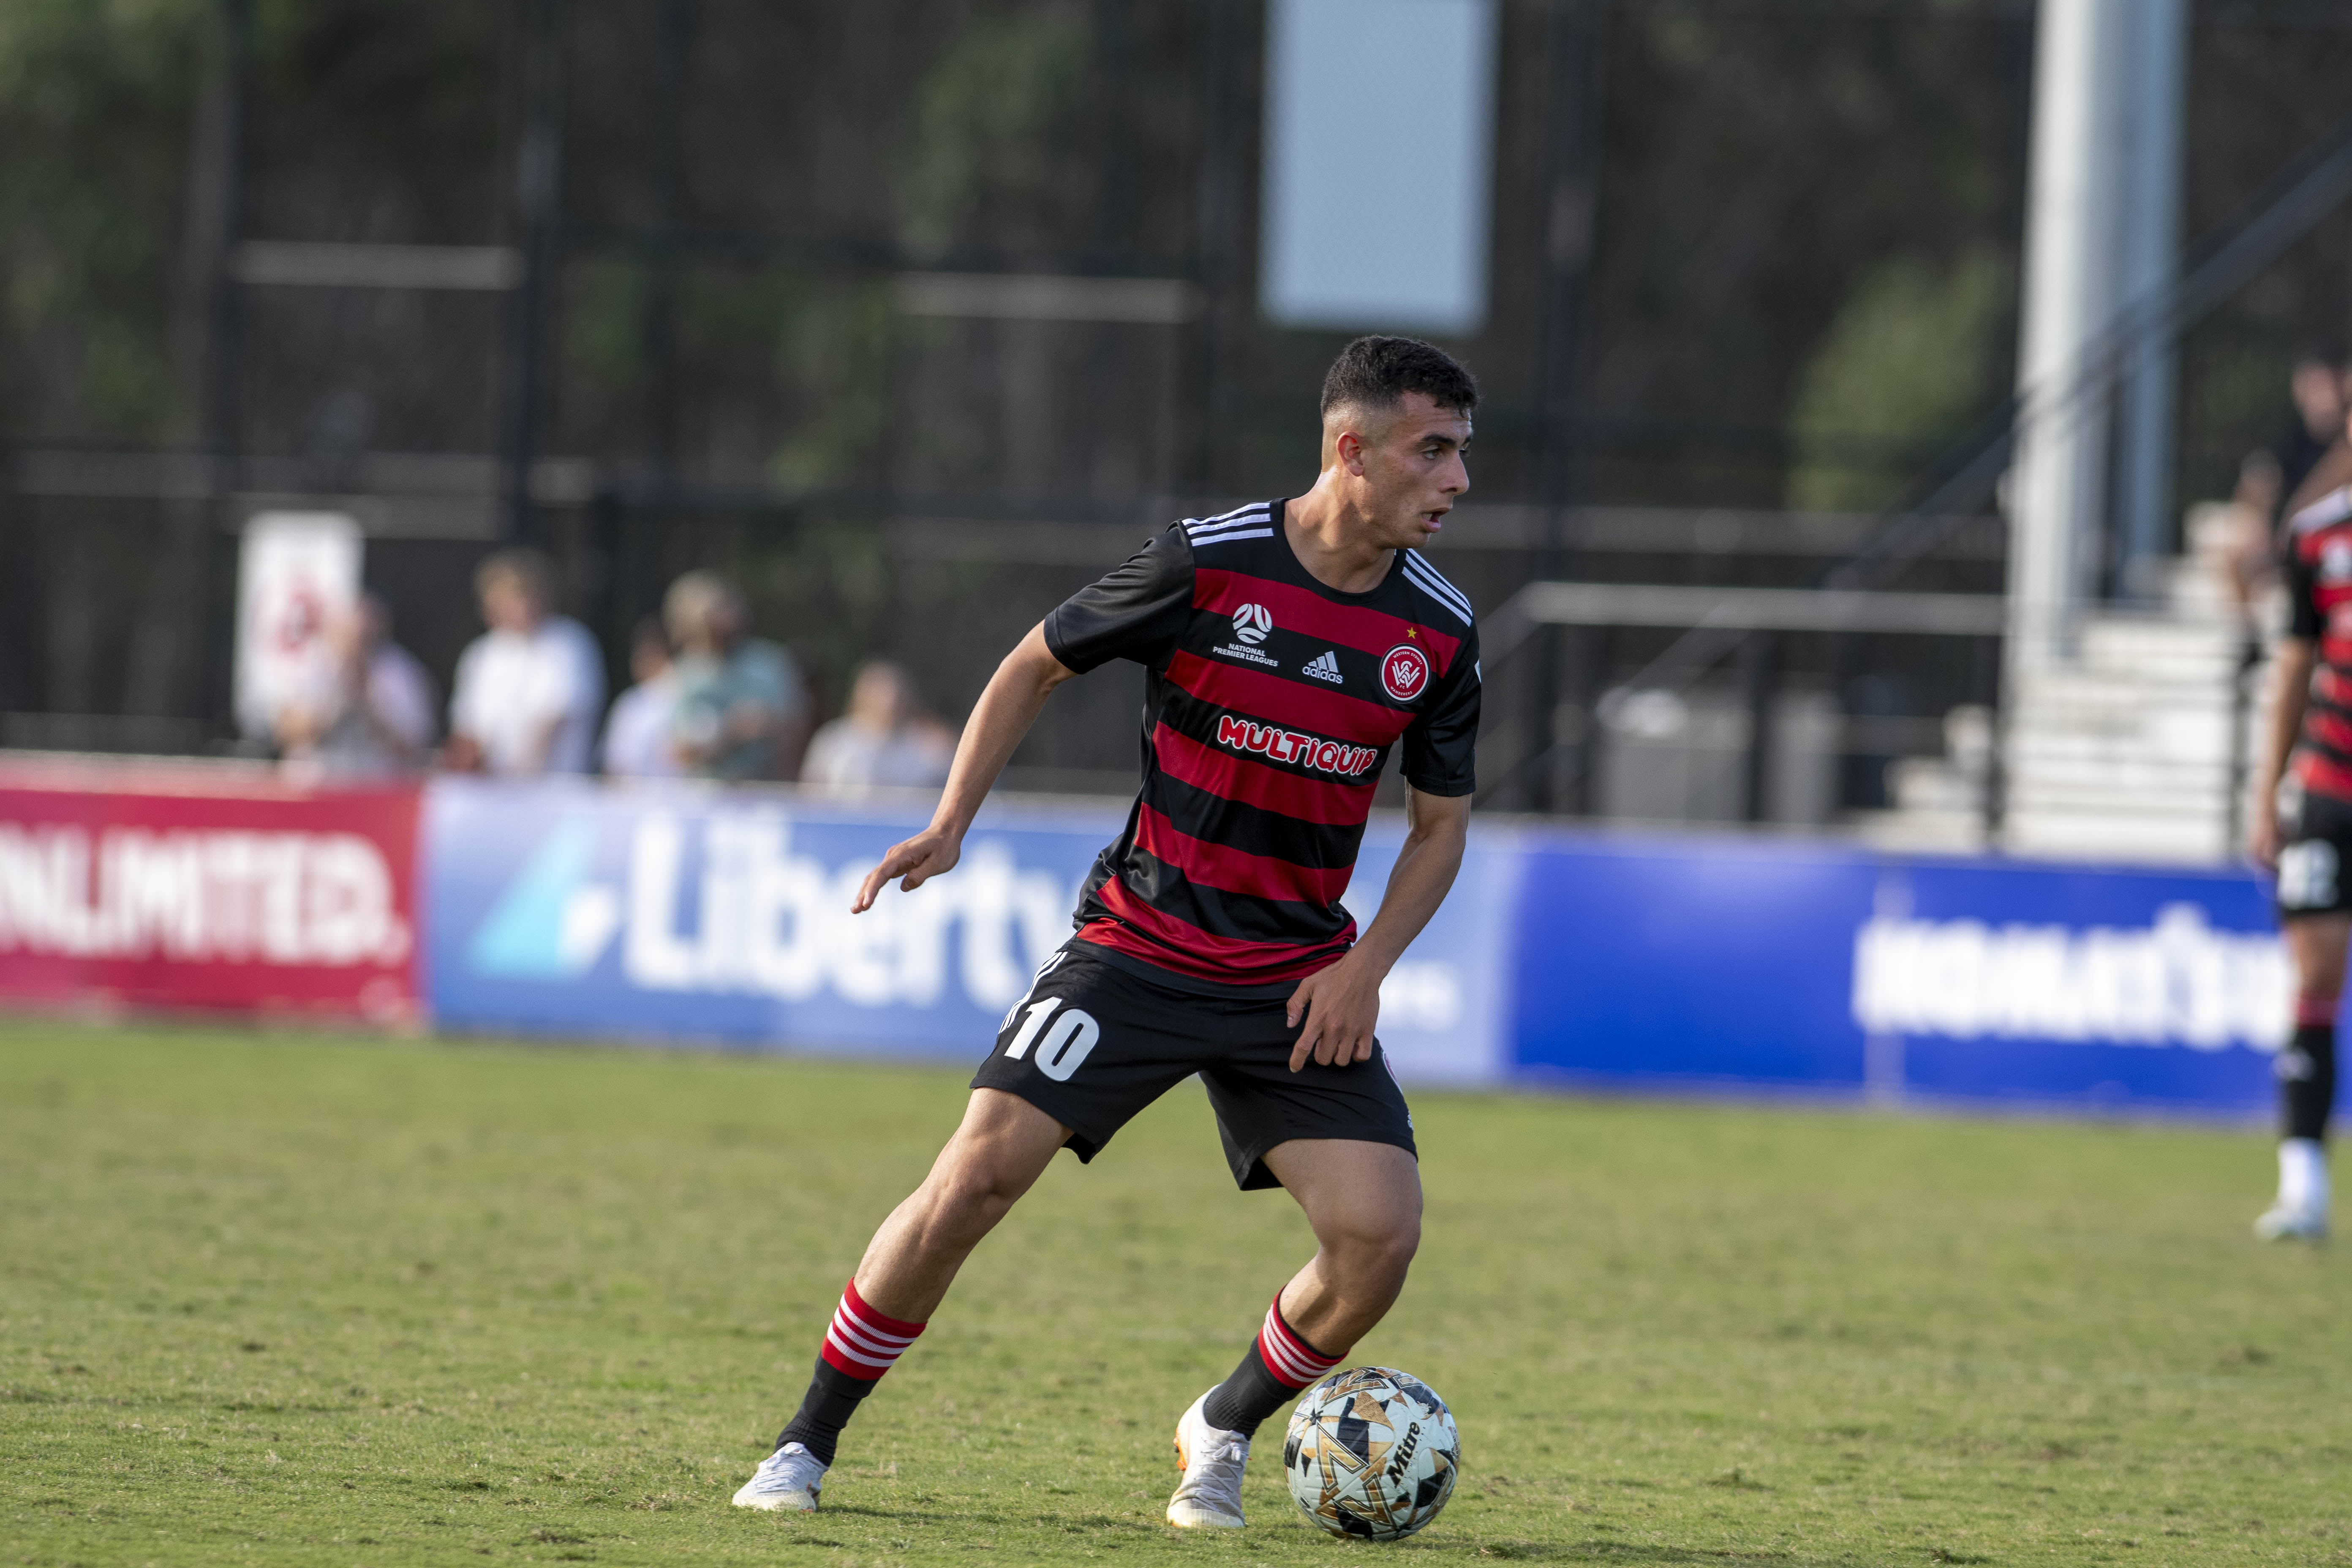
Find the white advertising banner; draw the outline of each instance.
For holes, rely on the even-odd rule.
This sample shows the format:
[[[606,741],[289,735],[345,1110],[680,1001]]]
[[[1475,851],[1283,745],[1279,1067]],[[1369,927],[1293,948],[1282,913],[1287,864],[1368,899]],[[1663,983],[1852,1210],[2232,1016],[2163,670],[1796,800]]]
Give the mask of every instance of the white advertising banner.
[[[233,702],[239,725],[247,735],[265,736],[286,706],[317,700],[335,688],[338,658],[332,637],[338,625],[355,611],[361,591],[363,542],[358,523],[346,514],[325,512],[268,512],[255,515],[244,530],[240,558]]]

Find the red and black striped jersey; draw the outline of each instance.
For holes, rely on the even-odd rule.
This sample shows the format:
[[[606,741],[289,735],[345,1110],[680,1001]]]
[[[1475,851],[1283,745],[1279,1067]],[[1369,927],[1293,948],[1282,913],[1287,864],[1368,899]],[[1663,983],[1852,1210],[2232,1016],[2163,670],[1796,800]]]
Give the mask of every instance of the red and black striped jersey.
[[[1413,788],[1437,796],[1471,794],[1481,689],[1475,618],[1468,600],[1413,550],[1398,551],[1380,585],[1359,595],[1328,588],[1303,568],[1286,540],[1279,500],[1172,525],[1119,567],[1053,611],[1043,629],[1053,656],[1078,672],[1123,658],[1146,667],[1141,790],[1122,836],[1098,858],[1076,910],[1079,938],[1119,957],[1223,987],[1294,983],[1336,960],[1355,941],[1356,923],[1342,904],[1378,779],[1391,750],[1401,748],[1402,775]]]
[[[2329,492],[2289,519],[2282,554],[2290,604],[2289,637],[2316,642],[2317,655],[2292,768],[2305,789],[2352,802],[2352,486]]]

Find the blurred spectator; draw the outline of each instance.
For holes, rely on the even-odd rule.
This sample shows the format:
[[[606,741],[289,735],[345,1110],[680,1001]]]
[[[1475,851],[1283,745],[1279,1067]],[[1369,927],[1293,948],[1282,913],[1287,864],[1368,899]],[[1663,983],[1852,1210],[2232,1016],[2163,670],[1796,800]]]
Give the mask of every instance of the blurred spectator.
[[[2309,500],[2352,479],[2352,447],[2346,443],[2347,416],[2352,414],[2352,386],[2348,386],[2347,356],[2332,347],[2306,346],[2292,368],[2288,391],[2294,409],[2277,440],[2243,458],[2230,505],[2232,510],[2226,555],[2233,597],[2246,615],[2278,579],[2279,530],[2285,518]]]
[[[2243,458],[2231,501],[2227,503],[2226,541],[2222,551],[2231,595],[2242,616],[2252,615],[2253,606],[2279,576],[2276,524],[2284,499],[2280,461],[2272,448],[2258,448]]]
[[[332,684],[310,700],[289,705],[278,712],[274,729],[281,754],[289,764],[311,766],[330,774],[358,776],[394,774],[416,769],[426,761],[436,733],[436,700],[430,678],[414,656],[391,640],[391,610],[380,597],[371,594],[328,628],[328,638],[336,658]]]
[[[919,710],[910,681],[899,666],[876,659],[862,665],[856,674],[846,713],[822,727],[812,740],[801,780],[833,794],[856,795],[876,787],[937,787],[946,781],[956,742],[946,727]]]
[[[639,622],[633,635],[629,668],[635,683],[616,699],[606,720],[602,746],[602,763],[606,775],[620,778],[677,777],[682,770],[670,742],[679,686],[666,632],[658,619],[648,617]]]
[[[2292,368],[2289,391],[2295,413],[2269,449],[2278,469],[2277,500],[2273,503],[2273,522],[2284,515],[2283,509],[2303,490],[2324,458],[2344,439],[2347,412],[2347,356],[2334,346],[2306,346]]]
[[[593,640],[577,622],[552,614],[552,568],[546,557],[533,550],[506,550],[488,556],[477,570],[474,583],[488,630],[467,647],[458,663],[451,705],[451,737],[443,757],[447,767],[511,777],[587,771],[604,691],[601,658]]]
[[[787,778],[796,771],[806,739],[808,705],[800,674],[789,653],[772,643],[745,636],[747,616],[741,599],[733,588],[712,573],[696,571],[677,579],[664,599],[664,621],[677,653],[675,673],[677,690],[670,743],[684,773],[731,781]]]

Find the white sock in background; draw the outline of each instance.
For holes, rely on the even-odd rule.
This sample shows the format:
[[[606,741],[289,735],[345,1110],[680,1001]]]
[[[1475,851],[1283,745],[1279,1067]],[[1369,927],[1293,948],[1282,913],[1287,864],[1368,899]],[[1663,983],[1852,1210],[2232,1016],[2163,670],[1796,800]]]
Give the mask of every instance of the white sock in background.
[[[2280,1206],[2300,1213],[2326,1213],[2330,1205],[2326,1154],[2324,1144],[2315,1139],[2284,1139],[2278,1145],[2279,1179],[2278,1200]]]

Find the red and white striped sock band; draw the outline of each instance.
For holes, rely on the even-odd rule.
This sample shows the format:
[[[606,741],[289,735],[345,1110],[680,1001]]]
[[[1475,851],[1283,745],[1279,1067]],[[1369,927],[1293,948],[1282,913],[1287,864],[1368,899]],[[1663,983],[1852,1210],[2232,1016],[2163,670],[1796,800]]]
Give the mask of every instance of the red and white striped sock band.
[[[1297,1335],[1281,1317],[1278,1293],[1265,1317],[1257,1341],[1259,1358],[1275,1378],[1287,1387],[1300,1390],[1328,1373],[1338,1365],[1339,1358],[1324,1356]]]
[[[926,1324],[902,1321],[877,1311],[860,1298],[853,1279],[845,1288],[827,1331],[821,1352],[823,1359],[848,1377],[868,1381],[880,1378],[922,1331]]]

